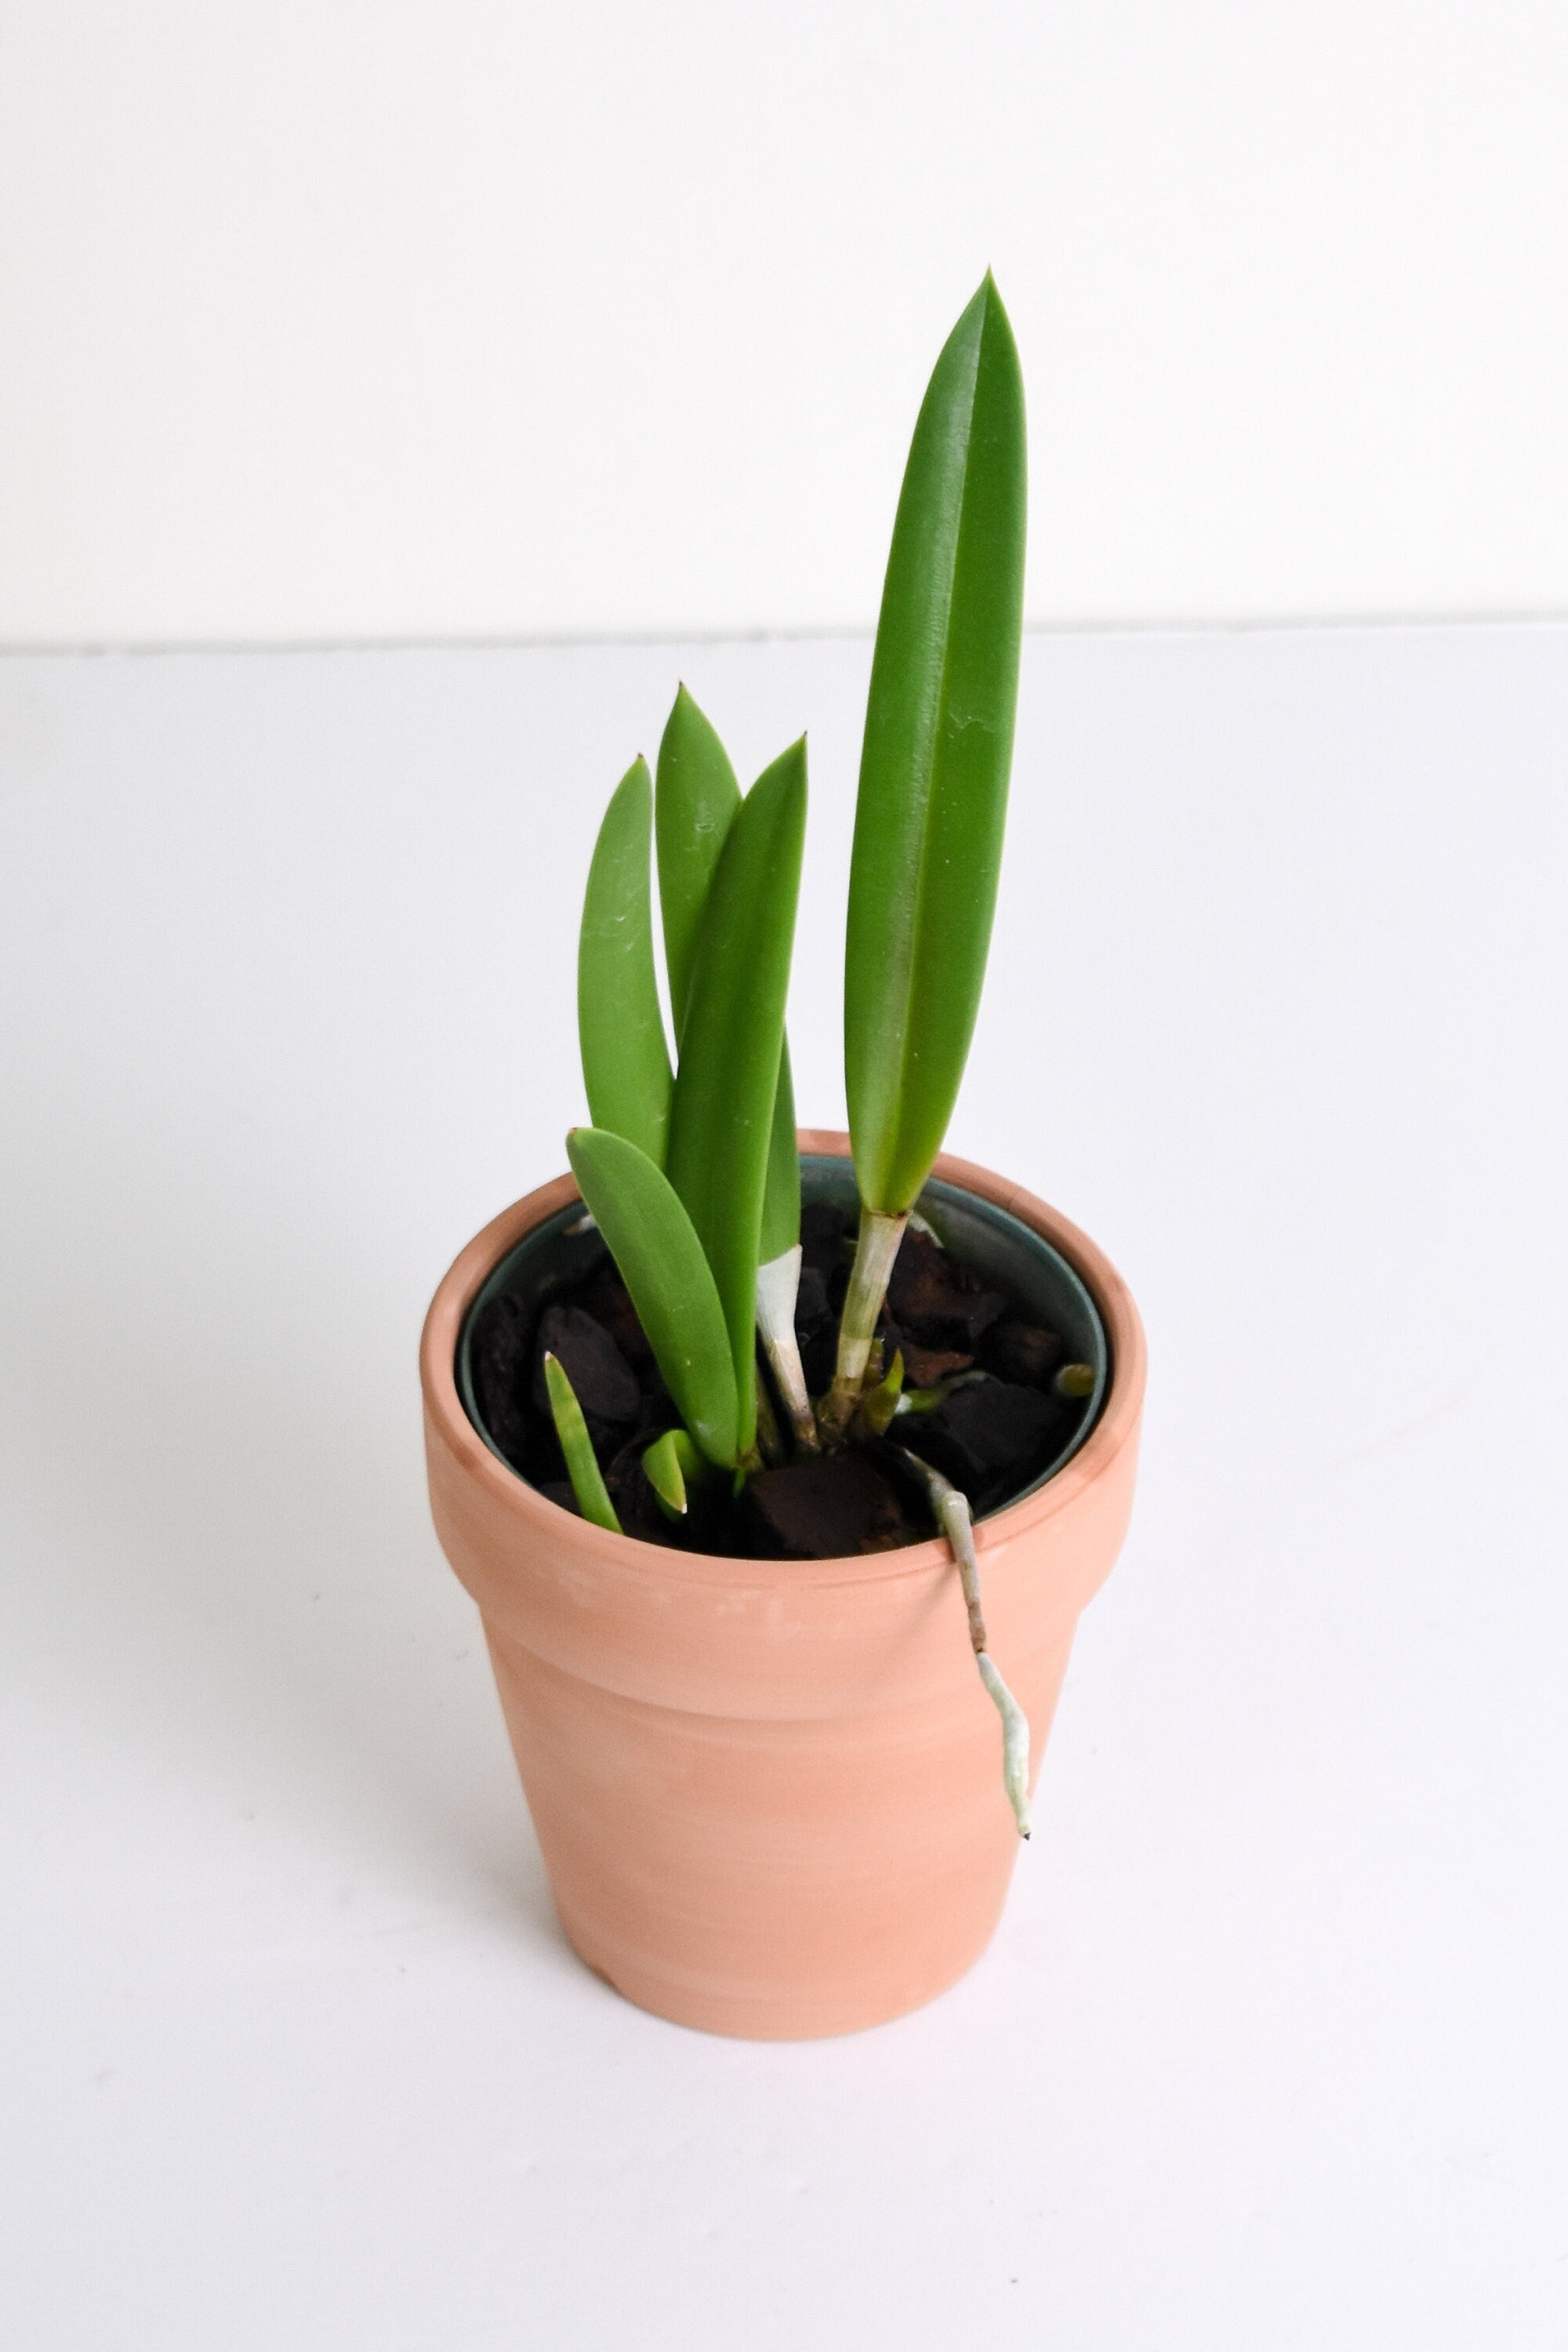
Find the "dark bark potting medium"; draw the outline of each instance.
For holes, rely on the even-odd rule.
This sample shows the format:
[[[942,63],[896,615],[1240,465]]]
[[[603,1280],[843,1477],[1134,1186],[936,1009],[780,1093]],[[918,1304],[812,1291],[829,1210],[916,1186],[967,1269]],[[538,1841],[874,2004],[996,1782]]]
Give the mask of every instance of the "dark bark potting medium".
[[[549,1244],[531,1236],[491,1276],[467,1320],[459,1350],[459,1387],[471,1419],[494,1452],[564,1510],[577,1509],[549,1411],[542,1360],[551,1350],[571,1379],[625,1533],[653,1544],[731,1557],[832,1558],[886,1551],[929,1539],[934,1527],[924,1485],[906,1456],[916,1454],[964,1493],[978,1518],[1027,1491],[1076,1451],[1098,1413],[1109,1370],[1103,1330],[1092,1301],[1062,1259],[1009,1283],[1007,1252],[965,1228],[957,1202],[994,1228],[1011,1225],[1037,1255],[1046,1246],[1003,1213],[941,1183],[920,1204],[935,1230],[912,1222],[900,1245],[879,1331],[885,1363],[902,1353],[906,1387],[936,1401],[896,1414],[885,1435],[855,1434],[833,1454],[790,1457],[749,1477],[738,1496],[724,1472],[689,1484],[686,1516],[668,1517],[642,1469],[642,1453],[679,1419],[616,1268],[581,1210],[564,1214]],[[831,1385],[839,1316],[855,1249],[856,1213],[847,1162],[806,1160],[796,1328],[807,1384],[815,1398]],[[1088,1364],[1095,1378],[1089,1395],[1062,1395],[1056,1376],[1067,1363]]]

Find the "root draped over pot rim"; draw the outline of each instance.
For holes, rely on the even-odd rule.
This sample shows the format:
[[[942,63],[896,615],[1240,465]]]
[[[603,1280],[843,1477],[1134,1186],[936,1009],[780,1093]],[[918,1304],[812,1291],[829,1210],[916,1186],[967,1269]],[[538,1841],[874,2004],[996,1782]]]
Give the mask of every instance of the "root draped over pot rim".
[[[1029,1724],[988,1652],[972,1517],[967,1498],[920,1456],[901,1449],[924,1483],[943,1535],[947,1538],[959,1568],[967,1611],[971,1641],[982,1681],[1002,1719],[1004,1784],[1022,1839],[1030,1839],[1032,1825],[1028,1793]]]

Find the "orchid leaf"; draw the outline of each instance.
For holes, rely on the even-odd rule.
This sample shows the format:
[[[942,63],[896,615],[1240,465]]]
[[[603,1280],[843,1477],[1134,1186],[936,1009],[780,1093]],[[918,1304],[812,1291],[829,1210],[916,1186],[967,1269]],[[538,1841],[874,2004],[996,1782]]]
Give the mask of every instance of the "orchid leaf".
[[[846,1076],[853,1149],[862,1203],[868,1211],[895,1215],[911,1208],[940,1149],[964,1066],[980,998],[997,886],[1012,748],[1022,618],[1026,508],[1025,415],[1020,369],[1009,322],[989,273],[940,354],[916,423],[897,514],[878,628],[862,756],[850,882],[846,971]]]
[[[650,843],[654,799],[647,762],[639,757],[620,782],[606,810],[591,863],[580,935],[578,971],[578,1010],[581,1055],[591,1118],[596,1127],[624,1137],[663,1165],[673,1078],[657,992],[650,900]]]
[[[568,1155],[583,1196],[614,1257],[682,1421],[710,1461],[727,1467],[738,1459],[738,1399],[731,1341],[718,1288],[693,1223],[667,1177],[635,1143],[605,1129],[578,1128],[567,1136]]]
[[[666,725],[658,757],[655,820],[660,903],[668,973],[678,1042],[683,1030],[700,923],[715,868],[742,798],[732,765],[719,736],[695,699],[682,683]],[[764,1264],[792,1249],[799,1239],[800,1184],[793,1087],[786,1041],[783,1050],[770,1146],[758,1261]]]
[[[764,771],[731,823],[710,885],[694,956],[670,1118],[667,1162],[670,1179],[691,1219],[716,1281],[730,1336],[738,1404],[738,1441],[742,1458],[752,1446],[755,1430],[755,1289],[805,819],[806,765],[804,738]]]
[[[800,1238],[801,1184],[793,1085],[787,1037],[782,1045],[769,1147],[758,1252],[759,1265],[767,1265],[796,1248]]]
[[[877,1436],[884,1434],[898,1412],[902,1396],[905,1367],[901,1351],[896,1351],[889,1368],[877,1386],[861,1396],[858,1408],[859,1417],[868,1433]]]
[[[623,1531],[605,1483],[579,1402],[564,1368],[552,1352],[545,1351],[543,1365],[552,1414],[578,1508],[584,1518],[616,1534]]]
[[[713,874],[742,796],[731,763],[715,730],[682,683],[666,725],[658,752],[655,815],[660,904],[670,996],[678,1045],[683,1029],[701,919]]]
[[[708,1465],[686,1430],[679,1427],[666,1432],[644,1451],[641,1463],[656,1497],[669,1517],[684,1517],[688,1509],[688,1486],[697,1481]]]

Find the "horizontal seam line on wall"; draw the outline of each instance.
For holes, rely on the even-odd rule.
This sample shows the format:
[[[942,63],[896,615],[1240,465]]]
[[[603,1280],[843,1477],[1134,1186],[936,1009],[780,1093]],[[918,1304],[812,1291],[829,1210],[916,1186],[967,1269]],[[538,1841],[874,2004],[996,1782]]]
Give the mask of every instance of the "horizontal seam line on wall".
[[[871,641],[874,627],[866,625],[603,632],[354,635],[266,638],[91,638],[76,641],[48,639],[0,641],[0,658],[149,657],[194,655],[226,656],[310,655],[335,653],[473,652]],[[1426,614],[1272,616],[1256,619],[1196,620],[1164,618],[1034,623],[1025,628],[1029,638],[1136,635],[1225,637],[1263,635],[1478,628],[1554,628],[1568,625],[1568,611],[1476,612]]]

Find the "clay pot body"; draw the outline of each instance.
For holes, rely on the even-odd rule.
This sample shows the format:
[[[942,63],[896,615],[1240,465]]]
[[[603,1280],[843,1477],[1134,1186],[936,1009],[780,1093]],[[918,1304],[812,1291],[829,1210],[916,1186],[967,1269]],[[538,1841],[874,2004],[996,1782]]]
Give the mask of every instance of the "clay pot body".
[[[432,1302],[421,1349],[429,1486],[436,1528],[451,1565],[479,1607],[514,1751],[564,1931],[585,1962],[633,2001],[670,2020],[717,2032],[756,2038],[803,2038],[850,2032],[907,2012],[953,1983],[983,1952],[998,1919],[1019,1845],[1001,1783],[999,1722],[974,1669],[957,1572],[942,1541],[847,1560],[770,1562],[684,1554],[605,1532],[559,1508],[495,1458],[464,1412],[453,1370],[464,1315],[493,1266],[531,1226],[577,1196],[565,1176],[507,1210],[460,1255]],[[1103,1411],[1084,1445],[1047,1485],[979,1524],[977,1539],[991,1652],[1029,1718],[1037,1773],[1080,1612],[1113,1566],[1130,1517],[1144,1383],[1143,1333],[1129,1292],[1096,1246],[1047,1206],[981,1168],[943,1157],[935,1173],[1009,1211],[1062,1251],[1089,1287],[1109,1333],[1113,1373]],[[802,1151],[845,1152],[844,1136],[803,1132]]]

